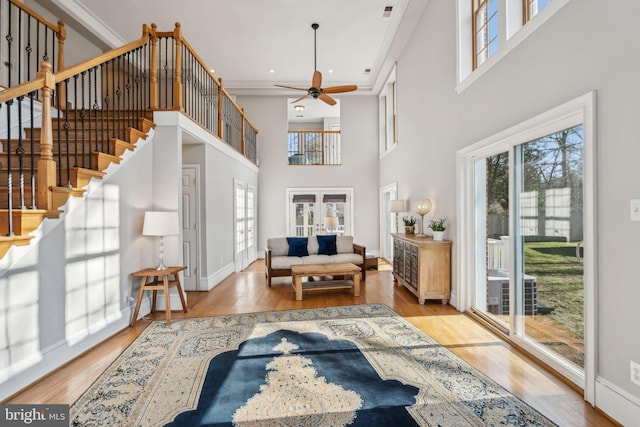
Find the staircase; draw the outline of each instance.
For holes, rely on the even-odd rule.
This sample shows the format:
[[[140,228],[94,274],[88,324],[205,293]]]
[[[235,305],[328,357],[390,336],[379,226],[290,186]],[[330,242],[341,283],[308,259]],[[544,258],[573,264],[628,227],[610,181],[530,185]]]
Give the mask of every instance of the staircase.
[[[179,23],[171,32],[157,32],[155,24],[142,26],[142,38],[71,67],[63,68],[63,44],[66,33],[62,22],[56,27],[35,15],[38,24],[55,29],[57,52],[57,70],[45,59],[36,71],[25,73],[29,78],[0,91],[0,260],[12,246],[28,245],[33,237],[31,233],[47,218],[59,218],[62,207],[70,197],[82,196],[91,178],[101,179],[109,165],[119,163],[124,152],[134,150],[136,141],[144,139],[155,125],[152,120],[154,111],[168,110],[181,112],[253,162],[257,162],[257,130],[222,85],[221,79],[215,77],[183,37]],[[14,19],[33,14],[28,8],[11,0],[0,0],[22,10]],[[34,65],[37,58],[28,58],[22,63]],[[28,52],[31,41],[17,51]],[[8,37],[8,51],[13,39]],[[0,16],[0,24],[7,17]]]
[[[0,188],[8,188],[9,174],[7,168],[9,161],[8,146],[12,149],[11,169],[12,191],[12,227],[13,235],[9,236],[9,192],[0,192],[0,258],[4,256],[11,246],[27,245],[33,237],[30,233],[36,229],[45,218],[58,218],[61,213],[59,209],[72,196],[78,197],[83,195],[86,187],[92,178],[101,179],[111,164],[118,164],[127,150],[133,151],[138,140],[147,138],[149,131],[156,126],[152,121],[153,111],[145,111],[143,115],[134,120],[135,126],[125,128],[119,131],[116,122],[134,112],[128,111],[101,112],[99,120],[93,123],[91,127],[75,118],[89,114],[84,110],[69,110],[64,118],[52,121],[53,147],[53,157],[59,166],[57,173],[57,185],[51,188],[52,196],[52,209],[35,209],[35,187],[38,161],[41,157],[41,128],[25,129],[24,136],[21,141],[15,138],[0,140],[3,148],[0,152]],[[101,141],[95,139],[95,135],[114,135]],[[20,191],[21,177],[25,184]],[[23,167],[20,169],[20,156],[23,160]],[[32,158],[34,166],[33,174],[31,168]],[[22,156],[15,153],[23,151]]]

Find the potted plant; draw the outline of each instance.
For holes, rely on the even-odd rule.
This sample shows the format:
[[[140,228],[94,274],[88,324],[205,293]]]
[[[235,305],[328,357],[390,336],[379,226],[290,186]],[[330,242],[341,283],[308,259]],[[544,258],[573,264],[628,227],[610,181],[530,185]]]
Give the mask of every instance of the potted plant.
[[[414,234],[415,228],[416,219],[412,216],[406,216],[402,218],[405,226],[405,234]]]
[[[434,218],[429,222],[429,228],[431,228],[433,232],[433,237],[434,241],[443,241],[444,232],[446,229],[445,224],[446,218]]]

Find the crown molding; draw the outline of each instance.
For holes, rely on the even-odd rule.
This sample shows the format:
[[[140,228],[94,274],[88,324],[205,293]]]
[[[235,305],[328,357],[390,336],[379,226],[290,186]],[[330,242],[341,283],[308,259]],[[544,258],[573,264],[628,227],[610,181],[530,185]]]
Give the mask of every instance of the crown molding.
[[[85,29],[111,49],[119,47],[127,43],[122,37],[107,25],[97,16],[90,11],[82,4],[76,0],[49,0],[45,3],[51,4],[67,15]]]

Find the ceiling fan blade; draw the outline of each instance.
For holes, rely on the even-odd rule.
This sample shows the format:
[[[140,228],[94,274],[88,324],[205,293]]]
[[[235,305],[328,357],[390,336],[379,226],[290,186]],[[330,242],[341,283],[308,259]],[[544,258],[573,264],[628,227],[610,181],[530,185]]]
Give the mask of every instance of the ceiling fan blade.
[[[301,90],[306,91],[309,89],[304,88],[300,88],[294,87],[283,85],[275,84],[275,86],[284,88],[296,90]]]
[[[320,89],[321,87],[322,79],[322,75],[318,70],[314,71],[312,82],[312,87],[315,88]]]
[[[308,94],[306,95],[305,95],[291,102],[291,104],[294,104],[304,99],[310,95]]]
[[[323,91],[325,93],[340,93],[353,91],[357,90],[357,86],[355,85],[347,85],[343,86],[336,86],[324,88]]]
[[[336,102],[333,98],[328,95],[324,93],[322,93],[318,98],[328,104],[332,106],[336,104]]]

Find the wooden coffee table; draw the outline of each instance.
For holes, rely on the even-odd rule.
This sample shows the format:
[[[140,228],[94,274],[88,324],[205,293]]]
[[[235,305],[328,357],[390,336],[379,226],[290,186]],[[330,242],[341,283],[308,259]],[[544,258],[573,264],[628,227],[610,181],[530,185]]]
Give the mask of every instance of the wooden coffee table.
[[[292,278],[292,285],[295,292],[296,300],[302,300],[302,294],[303,290],[352,289],[354,296],[359,296],[360,292],[360,287],[361,271],[360,267],[352,263],[337,263],[333,264],[318,264],[296,265],[291,266]],[[353,280],[327,280],[308,282],[302,283],[302,277],[319,276],[338,276],[351,276]]]

